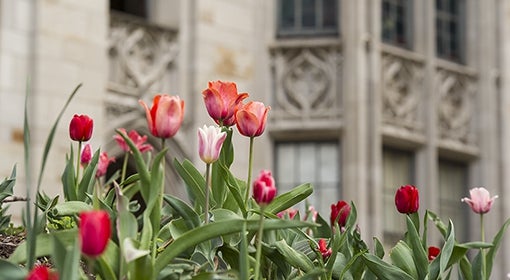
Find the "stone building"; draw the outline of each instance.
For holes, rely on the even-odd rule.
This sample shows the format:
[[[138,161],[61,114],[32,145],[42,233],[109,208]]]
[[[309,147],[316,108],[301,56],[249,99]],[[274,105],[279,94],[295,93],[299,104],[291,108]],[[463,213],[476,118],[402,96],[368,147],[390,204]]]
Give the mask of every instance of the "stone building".
[[[272,107],[266,134],[255,141],[255,172],[265,167],[273,170],[282,191],[303,182],[312,182],[316,189],[310,201],[327,218],[330,204],[340,199],[355,201],[359,214],[359,225],[366,240],[379,235],[388,245],[401,235],[403,221],[393,208],[394,189],[404,184],[414,184],[420,188],[421,209],[429,208],[444,218],[454,219],[461,240],[479,239],[479,221],[460,200],[472,186],[484,186],[500,197],[488,216],[489,236],[509,217],[510,173],[510,151],[505,144],[510,141],[510,125],[503,120],[510,118],[510,2],[502,0],[443,0],[431,1],[373,0],[270,0],[254,1],[214,0],[110,0],[79,1],[67,0],[0,0],[0,176],[7,176],[14,163],[18,163],[18,174],[23,174],[23,107],[27,83],[31,91],[29,106],[32,142],[32,169],[35,177],[47,133],[70,92],[81,82],[83,86],[63,117],[46,170],[43,187],[50,195],[59,193],[60,177],[70,142],[67,136],[67,123],[74,113],[88,114],[96,121],[93,144],[116,156],[121,154],[112,139],[113,129],[120,127],[148,132],[139,99],[150,100],[157,91],[178,94],[187,102],[184,127],[171,142],[167,160],[186,157],[196,162],[196,127],[212,123],[204,109],[201,93],[210,80],[235,81],[240,91],[250,93],[250,99],[263,101]],[[247,140],[237,135],[235,173],[243,178],[247,164]],[[507,235],[494,280],[506,275],[505,260],[510,259],[510,241]],[[167,172],[169,192],[183,196],[184,192],[174,173]],[[19,177],[17,193],[23,195],[24,176]]]

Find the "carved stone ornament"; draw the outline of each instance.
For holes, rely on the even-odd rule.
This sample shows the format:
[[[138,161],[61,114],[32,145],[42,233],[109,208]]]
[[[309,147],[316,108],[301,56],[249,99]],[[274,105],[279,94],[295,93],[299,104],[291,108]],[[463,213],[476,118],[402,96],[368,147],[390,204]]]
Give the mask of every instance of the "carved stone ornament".
[[[339,86],[341,77],[340,72],[340,66],[341,56],[338,48],[332,47],[295,47],[293,48],[277,48],[272,51],[272,61],[273,79],[275,90],[275,99],[272,105],[275,118],[303,120],[339,118],[341,114],[340,107],[341,100]]]
[[[437,86],[439,93],[438,116],[440,137],[443,139],[452,140],[464,144],[474,144],[474,135],[472,131],[473,111],[474,99],[476,88],[476,84],[474,78],[463,74],[442,69],[438,69],[436,76]]]
[[[383,54],[382,59],[382,109],[383,119],[385,123],[401,128],[417,132],[423,128],[423,124],[419,117],[419,104],[422,97],[423,81],[424,68],[422,64],[415,61],[391,54]]]

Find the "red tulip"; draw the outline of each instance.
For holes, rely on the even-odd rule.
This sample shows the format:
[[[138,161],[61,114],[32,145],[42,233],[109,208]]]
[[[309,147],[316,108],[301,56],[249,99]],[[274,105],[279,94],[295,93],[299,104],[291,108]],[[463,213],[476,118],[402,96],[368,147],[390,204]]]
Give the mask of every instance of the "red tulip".
[[[29,280],[58,280],[59,276],[57,272],[51,271],[47,266],[43,265],[37,265],[31,270],[26,279]]]
[[[111,235],[110,215],[104,210],[94,210],[80,213],[79,230],[79,235],[81,243],[81,249],[82,253],[90,257],[98,257],[103,253],[108,243],[108,241]]]
[[[428,260],[431,261],[435,259],[440,253],[440,248],[434,246],[430,246],[428,249]]]
[[[154,148],[149,144],[145,143],[146,142],[148,137],[146,135],[142,136],[135,130],[131,130],[128,135],[128,133],[124,128],[120,128],[119,131],[128,136],[135,145],[138,150],[142,153],[147,152],[145,151],[150,151]],[[125,152],[129,152],[131,150],[130,149],[125,140],[119,135],[117,134],[113,136],[113,137],[121,149]]]
[[[109,158],[106,152],[102,152],[99,157],[97,170],[95,175],[97,179],[98,178],[103,176],[106,174],[107,170],[108,167],[111,162],[115,162],[115,157]]]
[[[184,115],[184,101],[177,96],[172,96],[165,94],[161,95],[156,95],[153,100],[153,104],[150,110],[144,101],[140,100],[139,103],[143,106],[146,111],[146,116],[149,128],[151,132],[155,137],[164,138],[169,138],[175,135],[179,129],[182,123]]]
[[[266,170],[262,170],[260,173],[258,178],[254,181],[253,186],[253,197],[259,205],[267,205],[272,201],[275,196],[277,191],[275,185],[275,181],[270,171]]]
[[[69,126],[69,130],[70,138],[75,141],[79,141],[81,142],[90,140],[91,136],[92,136],[93,126],[93,120],[89,117],[86,115],[79,115],[75,114],[72,119]]]
[[[419,208],[419,194],[418,190],[415,186],[411,185],[406,185],[400,187],[397,191],[395,197],[395,203],[397,210],[401,213],[405,214],[409,214],[417,212]]]
[[[89,144],[87,144],[83,147],[80,160],[80,161],[83,167],[87,165],[91,162],[92,156],[92,152],[91,145]]]
[[[475,188],[470,190],[470,198],[465,198],[461,199],[462,202],[466,202],[471,208],[475,213],[482,214],[487,213],[491,208],[494,201],[498,196],[490,197],[490,193],[483,187]]]
[[[340,228],[344,227],[346,223],[351,210],[351,209],[350,205],[346,202],[342,200],[339,200],[336,205],[334,204],[331,205],[331,209],[330,220],[331,227],[334,227],[335,222],[337,222]]]
[[[236,114],[236,121],[237,127],[240,133],[245,136],[249,137],[253,137],[260,136],[264,132],[266,124],[268,111],[270,110],[270,106],[266,107],[262,102],[256,102],[252,101],[240,107]]]
[[[332,253],[332,249],[327,247],[327,244],[325,239],[321,238],[318,243],[318,247],[319,251],[321,254],[324,261],[325,261],[330,257]]]
[[[236,84],[232,82],[215,81],[215,82],[208,82],[208,88],[202,92],[207,110],[212,119],[218,124],[226,126],[230,126],[235,124],[235,114],[239,104],[249,95],[246,93],[242,93],[238,94]]]

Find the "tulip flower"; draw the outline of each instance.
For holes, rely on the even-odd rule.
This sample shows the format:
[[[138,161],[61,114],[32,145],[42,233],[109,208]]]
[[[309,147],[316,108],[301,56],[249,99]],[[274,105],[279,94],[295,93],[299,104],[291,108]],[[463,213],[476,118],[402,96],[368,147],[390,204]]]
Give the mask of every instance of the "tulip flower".
[[[260,136],[264,132],[266,124],[268,111],[271,109],[268,105],[267,107],[261,102],[257,102],[251,101],[246,104],[241,106],[238,110],[236,114],[236,121],[237,127],[240,133],[245,136],[249,137],[253,137]]]
[[[135,130],[131,130],[128,134],[127,131],[123,128],[118,129],[123,133],[128,135],[128,136],[132,141],[135,145],[138,150],[142,153],[149,151],[153,149],[152,145],[145,143],[146,142],[148,137],[146,135],[142,136]],[[119,135],[117,134],[113,136],[113,137],[121,149],[125,152],[129,152],[131,150],[130,149],[125,140]]]
[[[82,150],[80,160],[80,161],[83,167],[84,166],[88,165],[91,161],[92,157],[92,149],[90,144],[86,144]]]
[[[496,195],[491,198],[488,190],[482,187],[477,187],[479,188],[474,188],[470,190],[470,198],[465,197],[461,199],[462,202],[466,202],[471,208],[475,213],[482,214],[489,212],[495,199],[499,196]]]
[[[144,108],[146,112],[147,123],[152,135],[156,137],[164,139],[172,137],[177,133],[182,123],[184,115],[184,101],[177,96],[172,96],[165,94],[161,95],[156,95],[153,100],[153,104],[150,109],[144,101],[140,100],[139,102]]]
[[[287,216],[290,220],[294,219],[295,215],[299,212],[297,209],[291,208],[289,208],[285,210],[278,213],[277,212],[277,216],[281,219],[287,218]]]
[[[327,244],[325,239],[321,238],[318,243],[318,248],[320,253],[321,253],[323,260],[324,261],[325,261],[330,257],[332,253],[332,249],[327,247]]]
[[[111,162],[115,162],[115,157],[109,158],[106,152],[102,152],[99,157],[97,170],[96,173],[96,178],[99,178],[105,175],[108,167]]]
[[[238,93],[236,84],[232,82],[215,81],[215,82],[208,82],[208,88],[202,92],[207,111],[211,117],[217,124],[225,126],[230,126],[235,124],[235,114],[241,101],[248,97],[248,93]]]
[[[222,132],[221,128],[212,126],[207,127],[204,124],[203,128],[198,128],[199,152],[200,158],[207,164],[213,163],[218,160],[223,143],[225,140],[227,135],[226,132]]]
[[[335,222],[337,222],[340,228],[344,227],[346,223],[351,210],[351,209],[350,205],[346,202],[342,200],[339,200],[336,205],[334,204],[331,205],[331,209],[330,220],[331,227],[334,227]]]
[[[275,185],[275,181],[270,171],[266,170],[260,171],[260,173],[258,178],[254,181],[253,186],[253,197],[259,205],[267,205],[272,201],[275,196],[277,191]]]
[[[91,118],[86,115],[79,115],[75,114],[70,123],[69,127],[69,131],[70,137],[72,140],[81,142],[90,140],[91,136],[92,136],[93,126],[93,121]]]
[[[104,210],[94,210],[80,213],[79,228],[79,236],[81,244],[81,252],[86,255],[94,258],[100,256],[104,251],[108,243],[108,241],[111,235],[111,231],[110,218],[108,212]]]
[[[27,277],[26,279],[29,280],[58,280],[59,276],[57,272],[50,270],[50,268],[44,265],[36,265],[30,272]]]
[[[428,260],[431,261],[435,259],[440,253],[440,248],[434,246],[430,246],[428,249]]]
[[[409,214],[417,212],[419,207],[419,194],[418,189],[414,186],[410,185],[406,185],[400,187],[397,191],[395,197],[395,203],[397,210],[401,213],[405,214]]]

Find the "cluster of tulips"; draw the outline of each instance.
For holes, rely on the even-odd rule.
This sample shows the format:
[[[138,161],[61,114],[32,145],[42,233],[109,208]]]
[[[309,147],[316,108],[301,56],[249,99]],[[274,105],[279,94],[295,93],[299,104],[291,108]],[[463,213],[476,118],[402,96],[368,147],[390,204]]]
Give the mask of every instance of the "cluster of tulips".
[[[187,160],[172,162],[190,195],[186,201],[164,193],[165,156],[168,151],[164,142],[177,133],[183,121],[185,104],[179,97],[163,94],[153,97],[151,108],[141,100],[151,135],[161,140],[161,150],[153,156],[154,147],[147,142],[149,136],[119,128],[113,137],[125,154],[122,169],[105,179],[109,164],[115,160],[99,149],[94,152],[89,143],[93,133],[93,120],[86,115],[74,115],[69,125],[69,137],[77,143],[76,155],[71,148],[62,177],[64,202],[48,197],[37,188],[36,209],[32,212],[28,202],[26,214],[27,239],[7,261],[0,259],[0,267],[10,279],[82,279],[91,274],[103,279],[277,279],[448,279],[456,266],[464,279],[489,279],[494,258],[502,237],[510,221],[506,222],[491,242],[486,242],[482,228],[482,242],[458,243],[452,221],[445,224],[434,212],[426,210],[420,235],[419,194],[417,187],[406,185],[396,190],[395,199],[396,210],[404,215],[407,233],[387,254],[379,239],[375,238],[371,250],[361,237],[361,229],[356,224],[357,213],[355,204],[340,200],[332,204],[328,222],[310,204],[304,214],[292,208],[313,193],[313,186],[306,182],[285,193],[277,193],[277,186],[270,170],[264,170],[252,181],[253,140],[264,133],[270,107],[258,101],[243,102],[249,94],[238,92],[236,84],[232,82],[213,81],[202,93],[206,108],[215,125],[198,128],[198,155],[205,165],[205,173]],[[234,161],[232,139],[234,125],[241,136],[249,138],[249,159],[246,179],[236,178],[229,170]],[[494,199],[485,188],[474,188],[464,200],[482,218],[489,211]],[[427,245],[427,225],[433,223],[444,238],[441,247]],[[137,173],[127,176],[126,167],[130,160],[134,161]],[[36,258],[50,256],[51,266],[36,263]],[[477,249],[480,253],[472,260],[467,253]],[[50,133],[47,150],[52,146]]]

